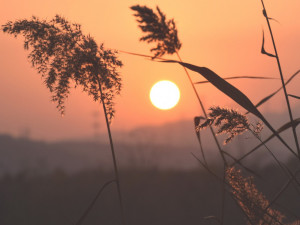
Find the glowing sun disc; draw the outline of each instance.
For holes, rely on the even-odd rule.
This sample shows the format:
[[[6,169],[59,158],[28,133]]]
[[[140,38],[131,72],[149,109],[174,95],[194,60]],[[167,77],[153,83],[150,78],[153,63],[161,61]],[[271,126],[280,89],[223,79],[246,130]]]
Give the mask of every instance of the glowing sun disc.
[[[150,99],[153,105],[159,109],[163,110],[167,110],[173,108],[178,102],[180,98],[180,92],[178,88],[173,82],[166,80],[162,80],[153,85],[150,92]]]

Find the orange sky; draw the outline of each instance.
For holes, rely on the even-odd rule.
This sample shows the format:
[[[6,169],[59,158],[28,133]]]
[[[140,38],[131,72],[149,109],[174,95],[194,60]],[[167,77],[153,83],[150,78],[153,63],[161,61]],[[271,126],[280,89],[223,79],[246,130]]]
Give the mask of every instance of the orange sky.
[[[9,20],[28,18],[33,15],[50,19],[56,14],[64,15],[68,20],[81,24],[85,33],[90,33],[99,43],[104,42],[106,47],[140,53],[149,54],[150,45],[138,41],[141,35],[131,11],[129,7],[136,4],[145,5],[152,7],[158,5],[168,18],[175,18],[179,32],[179,38],[183,44],[180,54],[184,61],[198,65],[208,67],[222,76],[245,75],[278,76],[277,66],[275,60],[260,53],[262,34],[262,27],[266,32],[266,50],[271,49],[270,40],[265,22],[261,12],[262,8],[259,0],[209,0],[191,0],[187,1],[177,0],[138,1],[128,0],[113,0],[109,1],[95,0],[29,0],[25,1],[17,0],[11,0],[1,3],[0,14],[0,24],[4,24]],[[31,66],[26,57],[28,53],[23,50],[23,38],[16,39],[0,32],[0,133],[10,133],[19,136],[23,129],[30,128],[32,138],[49,140],[79,137],[87,137],[93,135],[93,113],[101,107],[79,89],[73,90],[66,104],[66,116],[62,118],[56,109],[55,104],[50,102],[50,93],[44,86],[41,78]],[[200,114],[200,109],[187,79],[182,68],[178,65],[153,62],[139,57],[126,55],[120,53],[119,56],[125,65],[120,71],[123,78],[123,91],[116,101],[116,117],[113,123],[113,130],[128,130],[137,126],[161,124],[182,119],[191,119],[195,116]],[[269,0],[265,2],[269,15],[279,20],[280,24],[272,22],[284,73],[288,77],[300,68],[299,62],[300,54],[300,0],[283,1],[279,0]],[[173,110],[162,111],[152,106],[149,100],[149,92],[152,85],[158,81],[164,79],[173,80],[181,90],[181,99],[178,105]],[[252,99],[254,103],[280,86],[280,80],[269,81],[231,81],[235,85]],[[213,105],[231,106],[236,107],[231,100],[210,85],[206,84],[198,87],[199,93],[206,107]],[[286,110],[281,94],[271,102],[261,109],[278,111]],[[290,93],[299,95],[299,77],[288,88]],[[192,73],[194,81],[203,80],[199,74]],[[293,107],[300,107],[296,100],[292,100]],[[105,132],[104,121],[101,116],[102,128]],[[171,55],[164,57],[177,59]]]

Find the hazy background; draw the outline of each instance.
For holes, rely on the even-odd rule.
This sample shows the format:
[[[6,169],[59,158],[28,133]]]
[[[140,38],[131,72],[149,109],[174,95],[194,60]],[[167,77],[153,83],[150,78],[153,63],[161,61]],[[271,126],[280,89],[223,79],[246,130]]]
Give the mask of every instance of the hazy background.
[[[65,16],[68,20],[82,24],[83,32],[92,34],[99,43],[104,42],[106,47],[140,53],[148,54],[151,46],[137,40],[142,36],[129,7],[136,4],[146,5],[152,7],[158,5],[168,18],[175,18],[178,27],[180,40],[183,44],[180,53],[183,60],[201,66],[206,66],[223,76],[243,75],[268,76],[279,77],[275,60],[260,53],[262,38],[262,29],[267,29],[260,1],[216,1],[179,1],[175,0],[145,1],[124,0],[120,1],[101,1],[97,0],[79,1],[54,0],[50,1],[29,0],[25,2],[20,0],[1,1],[0,16],[0,25],[10,20],[28,18],[33,15],[43,18],[51,19],[56,13]],[[63,119],[56,109],[54,104],[50,102],[50,93],[44,86],[41,78],[31,66],[26,57],[28,52],[23,51],[23,37],[16,39],[0,32],[0,101],[1,105],[0,116],[0,132],[12,134],[18,136],[26,134],[35,139],[42,140],[84,139],[93,136],[95,132],[95,123],[99,124],[99,132],[105,132],[104,122],[100,106],[78,88],[72,91],[66,105],[66,115]],[[193,92],[181,66],[154,62],[138,57],[119,53],[124,66],[120,71],[123,78],[123,90],[121,94],[116,100],[116,117],[112,126],[113,130],[127,131],[140,126],[151,125],[159,125],[180,120],[190,120],[201,112]],[[277,19],[280,23],[272,22],[285,77],[289,76],[299,69],[300,48],[300,20],[298,11],[300,7],[300,2],[296,0],[286,2],[278,0],[265,1],[269,15]],[[161,79],[169,79],[176,83],[181,91],[181,99],[177,107],[168,111],[162,111],[152,106],[149,100],[149,92],[152,85]],[[237,80],[230,82],[238,87],[251,98],[254,103],[280,86],[280,81]],[[206,108],[216,105],[236,107],[231,100],[209,84],[196,86]],[[271,102],[262,107],[263,111],[279,113],[285,112],[286,108],[282,92]],[[298,94],[299,78],[297,78],[288,87],[289,93]],[[266,41],[265,46],[266,50],[271,52],[271,44],[268,32],[265,32]],[[203,80],[199,74],[193,73],[193,81]],[[299,102],[291,98],[291,103],[293,108],[299,107]],[[98,118],[94,115],[96,111],[100,112]]]
[[[24,225],[41,224],[47,225],[74,224],[104,183],[113,178],[111,156],[101,107],[79,89],[72,90],[66,105],[66,115],[61,117],[54,104],[50,102],[51,97],[41,78],[31,66],[26,57],[28,52],[23,51],[23,38],[16,39],[0,32],[0,224],[11,225],[20,224]],[[116,101],[116,117],[112,124],[113,135],[121,174],[121,181],[125,204],[125,213],[130,224],[158,225],[209,224],[206,216],[220,216],[221,185],[200,166],[190,153],[202,157],[194,130],[193,117],[201,115],[200,107],[181,66],[160,63],[120,53],[124,66],[120,71],[123,78],[123,91]],[[270,52],[272,48],[260,1],[206,0],[161,0],[153,1],[113,0],[109,1],[95,0],[26,0],[0,0],[0,24],[33,16],[50,19],[56,14],[64,15],[68,20],[81,24],[84,32],[89,33],[100,43],[104,42],[106,47],[139,53],[149,54],[150,45],[138,42],[141,33],[129,7],[138,4],[154,7],[158,5],[168,18],[175,18],[180,39],[183,44],[180,54],[183,60],[197,65],[209,67],[223,77],[241,75],[278,77],[278,69],[274,59],[261,54],[262,28],[265,32],[265,49]],[[286,79],[299,70],[300,46],[300,0],[265,0],[269,16],[277,19],[280,23],[272,22],[278,50]],[[286,177],[262,148],[244,162],[246,166],[260,174],[261,178],[255,178],[255,182],[268,199],[272,199],[286,182]],[[86,220],[86,224],[120,224],[116,190],[113,186],[106,189]],[[149,99],[149,92],[152,85],[163,78],[175,82],[181,90],[181,100],[174,109],[162,111],[152,106]],[[255,103],[281,86],[280,80],[238,80],[230,82],[244,92]],[[288,120],[283,94],[279,94],[260,109],[276,129]],[[231,100],[209,84],[196,87],[206,108],[215,105],[240,109]],[[274,207],[285,214],[289,223],[299,218],[299,200],[292,186],[288,188]],[[253,137],[246,133],[222,148],[238,158],[260,143]],[[208,131],[202,131],[203,143],[210,167],[217,173],[223,170],[219,155]],[[238,207],[227,197],[225,224],[245,224]],[[279,159],[285,162],[289,168],[294,168],[299,164],[291,159],[289,154],[277,140],[267,144]],[[299,77],[288,86],[288,92],[299,96]],[[300,117],[299,100],[290,99],[295,118]],[[282,135],[294,149],[291,131],[286,131]],[[203,80],[199,74],[191,73],[194,82]],[[263,139],[271,134],[266,128],[261,134]],[[251,122],[257,122],[256,118],[251,117]],[[224,137],[219,135],[220,143]]]

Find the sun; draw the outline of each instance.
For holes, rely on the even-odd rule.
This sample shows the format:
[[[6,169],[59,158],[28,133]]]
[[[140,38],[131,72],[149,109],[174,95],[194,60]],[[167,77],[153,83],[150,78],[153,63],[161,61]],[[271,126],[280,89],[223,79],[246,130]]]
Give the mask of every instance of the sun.
[[[167,110],[172,108],[178,104],[180,97],[180,92],[177,86],[172,82],[167,80],[163,80],[158,82],[153,85],[150,91],[150,99],[153,105],[159,109],[162,110]]]

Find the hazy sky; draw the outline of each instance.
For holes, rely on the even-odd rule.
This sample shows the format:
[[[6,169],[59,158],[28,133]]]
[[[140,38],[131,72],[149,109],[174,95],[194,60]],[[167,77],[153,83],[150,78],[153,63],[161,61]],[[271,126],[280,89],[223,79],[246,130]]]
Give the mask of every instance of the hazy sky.
[[[183,44],[180,53],[183,60],[200,66],[206,66],[223,76],[243,75],[268,76],[278,77],[277,65],[274,59],[260,54],[263,28],[266,35],[266,50],[272,51],[260,0],[190,0],[186,1],[178,0],[135,1],[131,0],[112,0],[108,1],[98,0],[13,0],[7,1],[1,0],[0,15],[0,25],[12,20],[28,18],[34,15],[41,18],[51,19],[55,14],[59,14],[71,21],[81,24],[84,32],[94,37],[98,43],[102,42],[109,48],[148,54],[151,45],[137,41],[142,36],[129,7],[136,4],[145,5],[152,7],[158,5],[168,18],[174,18],[177,24],[180,39]],[[66,115],[62,118],[56,109],[55,104],[50,102],[50,94],[44,85],[40,75],[32,68],[26,57],[28,53],[23,50],[23,37],[16,38],[0,32],[0,133],[10,133],[19,136],[25,129],[29,129],[31,137],[48,140],[89,136],[93,135],[94,112],[98,110],[102,112],[100,106],[79,89],[73,90],[66,104]],[[139,57],[121,54],[118,55],[125,65],[120,71],[123,78],[123,89],[121,95],[116,100],[116,117],[112,125],[114,130],[127,130],[139,126],[160,124],[181,119],[191,119],[201,112],[190,85],[182,68],[178,65],[153,62]],[[285,77],[289,76],[300,68],[300,17],[299,13],[300,5],[300,0],[269,0],[265,2],[269,16],[276,18],[280,23],[272,22]],[[178,105],[173,110],[162,111],[152,106],[149,100],[149,92],[152,85],[158,81],[166,78],[176,83],[181,91],[181,99]],[[280,86],[280,80],[267,81],[247,80],[240,80],[231,82],[251,98],[254,103]],[[213,105],[229,106],[236,107],[231,100],[209,84],[205,84],[197,87],[206,108]],[[263,111],[270,110],[277,112],[285,111],[285,107],[282,95],[278,95],[274,100],[262,108]],[[299,77],[288,87],[289,93],[299,95]],[[191,73],[194,81],[204,80],[199,74]],[[101,124],[100,129],[105,130],[103,116],[99,120]],[[299,103],[295,100],[291,100],[293,107],[299,107]],[[171,55],[164,57],[177,59]]]

